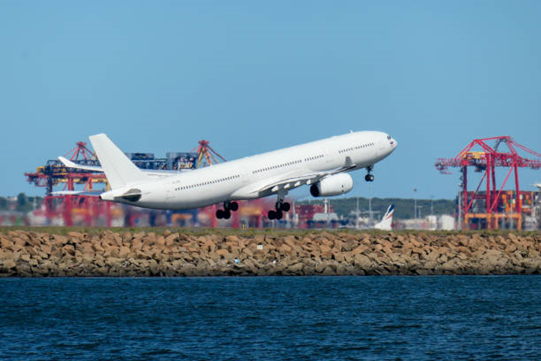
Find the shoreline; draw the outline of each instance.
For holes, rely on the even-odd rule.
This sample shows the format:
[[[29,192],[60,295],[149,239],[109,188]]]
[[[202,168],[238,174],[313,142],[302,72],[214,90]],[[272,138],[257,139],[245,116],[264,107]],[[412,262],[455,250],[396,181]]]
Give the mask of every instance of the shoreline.
[[[0,234],[0,277],[156,277],[289,276],[393,275],[500,275],[541,274],[541,233],[476,233],[468,232],[434,233],[419,231],[400,232],[332,231],[299,231],[255,232],[209,230],[200,234],[188,231],[172,232],[168,230],[161,231],[116,232],[101,229],[80,232],[60,229],[51,231],[6,230]]]

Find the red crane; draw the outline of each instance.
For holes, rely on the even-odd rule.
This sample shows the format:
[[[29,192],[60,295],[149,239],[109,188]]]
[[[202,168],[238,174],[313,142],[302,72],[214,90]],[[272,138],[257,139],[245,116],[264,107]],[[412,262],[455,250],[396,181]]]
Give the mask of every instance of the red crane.
[[[63,217],[65,226],[69,226],[73,225],[72,213],[76,209],[83,214],[87,225],[92,225],[93,219],[100,214],[105,215],[108,227],[111,223],[110,208],[110,204],[100,201],[98,197],[87,195],[52,195],[54,185],[64,184],[64,191],[75,191],[75,184],[84,185],[83,191],[93,191],[95,182],[103,184],[107,187],[107,179],[103,173],[98,173],[66,167],[58,160],[48,160],[45,166],[41,166],[33,173],[25,173],[28,182],[33,183],[39,187],[46,187],[46,195],[44,200],[45,210],[45,215],[48,219],[52,219],[60,215]],[[98,166],[99,162],[93,152],[88,149],[85,142],[77,142],[75,148],[66,153],[64,157],[78,164],[85,165]]]
[[[220,162],[221,161],[225,162],[226,160],[220,155],[209,145],[209,141],[204,140],[200,140],[198,146],[190,151],[198,153],[198,157],[197,161],[196,168],[212,165]]]
[[[497,207],[500,203],[503,189],[513,172],[515,183],[515,209],[519,219],[518,228],[520,228],[520,216],[522,212],[522,204],[518,172],[518,168],[523,167],[535,169],[541,168],[541,154],[534,151],[516,142],[509,135],[489,138],[475,139],[469,144],[454,158],[439,158],[435,165],[438,170],[444,174],[450,174],[447,167],[460,167],[462,172],[462,195],[460,212],[463,220],[468,220],[472,206],[475,200],[484,199],[486,204],[486,212],[484,216],[487,220],[487,229],[497,228],[496,219]],[[469,166],[474,166],[477,172],[484,172],[475,192],[467,192],[468,183],[467,170]],[[496,167],[510,168],[505,178],[499,189],[496,182]],[[519,155],[517,150],[522,150],[538,159],[528,159]],[[486,193],[480,194],[479,192],[484,181],[486,185]],[[507,145],[507,151],[498,150],[503,145]],[[480,151],[472,150],[477,146],[481,147]],[[486,142],[496,142],[493,147]]]

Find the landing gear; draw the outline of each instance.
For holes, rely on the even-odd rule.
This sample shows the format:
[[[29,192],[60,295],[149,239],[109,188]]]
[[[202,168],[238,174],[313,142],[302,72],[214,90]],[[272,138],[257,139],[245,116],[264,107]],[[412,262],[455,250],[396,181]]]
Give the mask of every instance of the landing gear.
[[[221,219],[229,219],[231,216],[231,212],[236,212],[239,208],[239,206],[237,202],[224,202],[224,210],[220,209],[216,211],[216,218]]]
[[[286,202],[278,201],[275,206],[277,211],[281,211],[288,212],[290,209],[290,203]]]
[[[279,210],[277,211],[272,210],[268,212],[268,217],[270,220],[274,220],[275,219],[279,220],[283,218],[283,212]]]
[[[228,209],[234,212],[238,210],[239,208],[239,206],[237,202],[228,202],[224,203],[224,208],[227,209]]]
[[[271,221],[272,220],[274,219],[279,220],[283,218],[283,212],[287,212],[291,209],[291,205],[287,202],[283,202],[282,200],[278,200],[278,201],[275,206],[276,210],[272,210],[268,212],[268,217]]]
[[[373,166],[369,166],[367,167],[366,168],[368,173],[365,177],[365,181],[368,182],[373,182],[375,178],[373,174],[371,174],[372,169],[373,171]]]
[[[216,217],[219,219],[229,219],[231,216],[231,212],[230,210],[226,210],[218,209],[216,212]]]

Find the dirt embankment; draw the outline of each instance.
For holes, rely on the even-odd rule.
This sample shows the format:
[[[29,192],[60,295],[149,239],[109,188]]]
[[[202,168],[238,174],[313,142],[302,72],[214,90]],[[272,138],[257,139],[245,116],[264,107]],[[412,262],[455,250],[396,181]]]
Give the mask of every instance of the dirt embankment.
[[[0,276],[8,277],[73,276],[197,276],[299,275],[428,275],[451,274],[541,274],[541,234],[521,235],[510,233],[500,234],[457,234],[437,235],[423,232],[415,233],[376,233],[346,232],[342,233],[316,232],[312,234],[270,235],[261,234],[253,236],[233,235],[226,236],[214,234],[200,236],[166,231],[162,234],[141,232],[137,233],[117,233],[106,231],[97,234],[70,232],[66,235],[23,231],[12,231],[0,236]]]

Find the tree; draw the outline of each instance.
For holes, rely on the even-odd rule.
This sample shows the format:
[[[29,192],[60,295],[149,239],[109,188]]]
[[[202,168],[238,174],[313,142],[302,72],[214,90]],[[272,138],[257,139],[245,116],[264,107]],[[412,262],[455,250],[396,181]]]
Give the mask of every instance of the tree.
[[[2,197],[0,197],[0,209],[4,210],[8,208],[8,202],[6,198]]]
[[[19,193],[17,197],[17,204],[19,208],[21,208],[25,206],[28,202],[28,198],[27,198],[26,194],[22,193]]]

